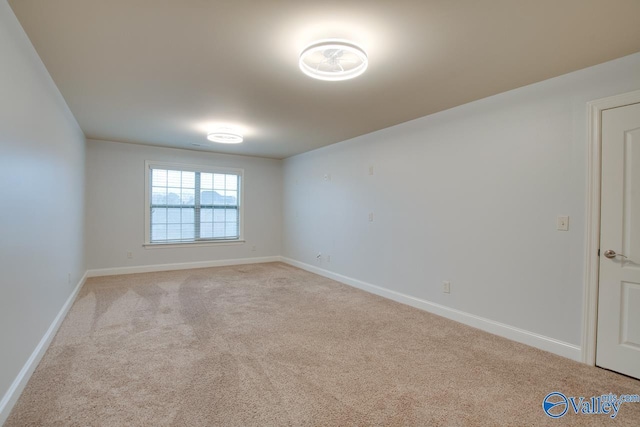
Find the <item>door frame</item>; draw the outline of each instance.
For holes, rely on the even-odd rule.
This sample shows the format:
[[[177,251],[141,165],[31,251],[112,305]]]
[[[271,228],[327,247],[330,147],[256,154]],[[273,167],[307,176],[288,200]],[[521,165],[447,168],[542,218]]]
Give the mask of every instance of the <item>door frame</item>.
[[[601,179],[601,162],[602,136],[601,132],[602,120],[602,114],[604,110],[640,103],[640,90],[635,91],[587,102],[587,133],[588,141],[587,164],[587,193],[585,270],[584,279],[582,345],[582,362],[594,366],[596,361],[597,329],[598,291],[599,283],[599,263],[600,259],[598,255],[600,240]]]

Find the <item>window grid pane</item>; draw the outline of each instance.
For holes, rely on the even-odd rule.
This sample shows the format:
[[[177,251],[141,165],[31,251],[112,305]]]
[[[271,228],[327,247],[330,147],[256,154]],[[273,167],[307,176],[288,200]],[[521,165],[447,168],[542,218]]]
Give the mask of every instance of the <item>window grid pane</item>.
[[[150,243],[191,242],[202,240],[232,240],[239,239],[239,179],[239,175],[231,174],[199,172],[151,168],[150,235]]]

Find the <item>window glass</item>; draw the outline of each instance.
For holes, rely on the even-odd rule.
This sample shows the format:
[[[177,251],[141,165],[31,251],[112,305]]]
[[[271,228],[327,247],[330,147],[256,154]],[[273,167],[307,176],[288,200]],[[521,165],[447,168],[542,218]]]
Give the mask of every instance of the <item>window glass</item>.
[[[148,219],[149,243],[176,243],[195,242],[205,240],[240,240],[240,193],[241,173],[221,173],[166,167],[156,167],[150,164],[149,169],[150,176],[148,192],[149,196]]]

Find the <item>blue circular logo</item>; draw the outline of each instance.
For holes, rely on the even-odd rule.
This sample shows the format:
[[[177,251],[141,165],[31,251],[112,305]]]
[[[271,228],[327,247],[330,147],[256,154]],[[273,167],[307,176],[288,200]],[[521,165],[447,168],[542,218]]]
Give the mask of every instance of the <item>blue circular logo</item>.
[[[559,392],[551,392],[543,399],[542,406],[543,409],[548,416],[552,418],[559,418],[565,415],[568,410],[568,400],[565,395]]]

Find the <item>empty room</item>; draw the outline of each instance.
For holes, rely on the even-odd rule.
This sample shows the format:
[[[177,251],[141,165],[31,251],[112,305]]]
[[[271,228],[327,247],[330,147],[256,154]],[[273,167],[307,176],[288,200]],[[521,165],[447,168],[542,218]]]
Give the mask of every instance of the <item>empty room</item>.
[[[640,426],[640,1],[632,0],[217,1],[213,0],[0,0],[0,426]]]

